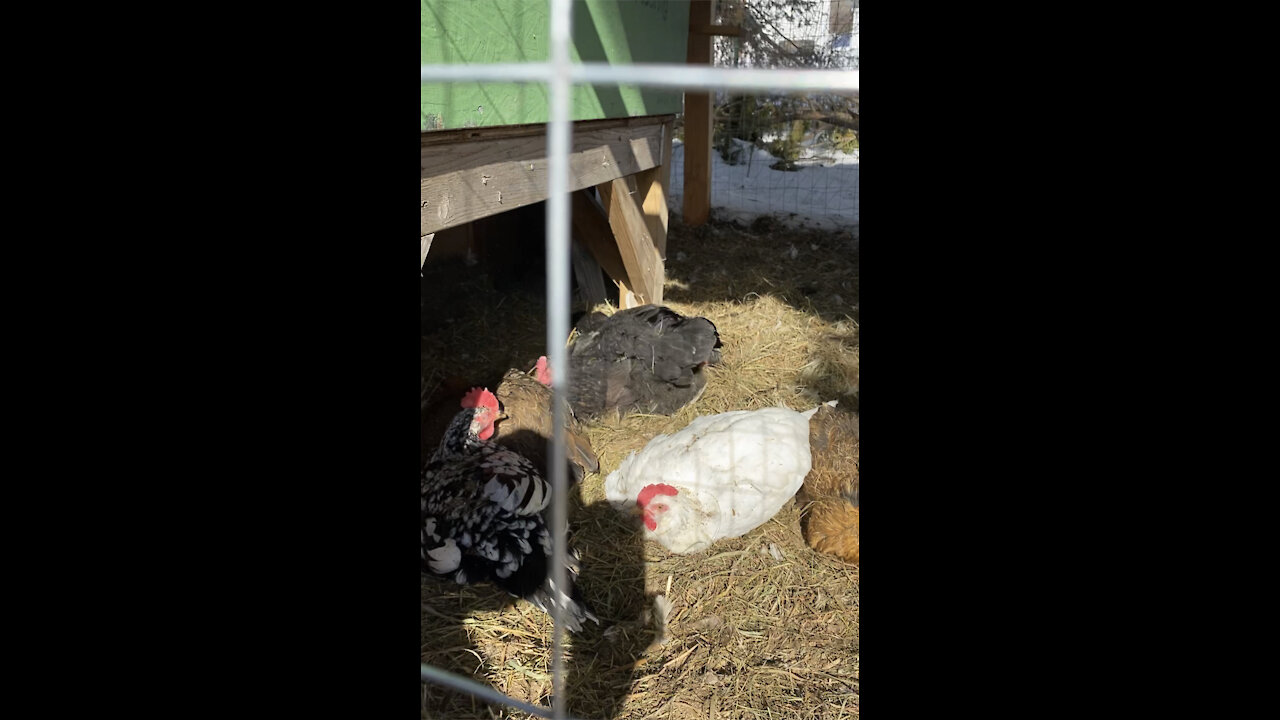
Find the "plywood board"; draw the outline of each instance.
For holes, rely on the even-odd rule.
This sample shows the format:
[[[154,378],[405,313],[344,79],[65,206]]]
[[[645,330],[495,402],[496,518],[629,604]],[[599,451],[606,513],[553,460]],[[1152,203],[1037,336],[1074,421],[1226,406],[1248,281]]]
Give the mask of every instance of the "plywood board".
[[[425,64],[477,64],[511,62],[544,62],[548,61],[549,0],[422,0],[421,62]],[[572,44],[570,51],[572,61],[619,64],[684,62],[689,0],[576,0],[572,4]],[[422,83],[421,93],[422,131],[548,122],[549,117],[546,85],[535,83],[458,83]],[[571,120],[582,120],[680,113],[683,99],[679,91],[607,84],[595,86],[574,86],[571,99]]]

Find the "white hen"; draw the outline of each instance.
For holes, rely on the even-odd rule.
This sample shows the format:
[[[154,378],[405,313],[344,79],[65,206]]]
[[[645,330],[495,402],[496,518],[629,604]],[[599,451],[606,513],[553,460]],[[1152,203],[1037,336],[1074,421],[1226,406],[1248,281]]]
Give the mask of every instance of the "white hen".
[[[734,411],[698,418],[673,435],[657,435],[640,451],[631,453],[605,480],[606,498],[620,508],[643,512],[647,538],[656,540],[678,555],[702,551],[718,539],[742,536],[769,520],[797,493],[811,467],[809,420],[818,408],[803,412],[777,407],[751,411]]]

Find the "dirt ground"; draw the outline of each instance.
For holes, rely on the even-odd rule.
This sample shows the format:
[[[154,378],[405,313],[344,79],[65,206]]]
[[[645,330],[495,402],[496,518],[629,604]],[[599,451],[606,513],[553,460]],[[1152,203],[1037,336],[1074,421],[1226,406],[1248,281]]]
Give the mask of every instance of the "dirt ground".
[[[603,622],[570,639],[565,649],[569,714],[579,718],[857,718],[859,713],[859,569],[808,547],[800,533],[800,508],[792,500],[774,519],[744,537],[719,543],[699,555],[677,556],[642,538],[641,531],[604,502],[603,478],[656,434],[677,431],[698,415],[782,404],[801,411],[833,398],[842,412],[858,410],[858,237],[848,232],[784,229],[764,218],[751,226],[712,224],[691,230],[674,219],[669,236],[665,303],[680,313],[712,318],[723,340],[722,364],[710,369],[708,389],[696,403],[671,417],[637,416],[591,425],[589,435],[602,464],[600,475],[588,475],[570,498],[570,540],[582,554],[581,587]],[[423,280],[423,342],[424,444],[435,444],[457,403],[457,385],[496,383],[508,367],[528,368],[546,350],[540,233],[510,246],[505,260],[468,266],[461,257],[427,263]],[[475,679],[513,697],[545,706],[551,703],[552,622],[540,611],[488,586],[463,587],[422,578],[422,661]],[[423,718],[530,717],[424,683]],[[654,597],[660,595],[671,603],[664,625]]]

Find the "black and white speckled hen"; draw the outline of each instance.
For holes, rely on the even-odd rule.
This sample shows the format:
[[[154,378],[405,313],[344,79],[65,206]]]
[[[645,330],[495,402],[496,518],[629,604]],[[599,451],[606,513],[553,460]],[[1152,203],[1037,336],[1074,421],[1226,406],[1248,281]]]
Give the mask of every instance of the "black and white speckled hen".
[[[623,415],[634,413],[671,414],[697,399],[705,389],[707,378],[704,367],[720,362],[721,341],[715,325],[708,318],[683,316],[664,306],[645,305],[620,311],[610,316],[593,312],[578,323],[576,336],[570,350],[571,383],[569,398],[575,412],[582,417],[597,417],[616,411]]]
[[[499,412],[498,399],[487,389],[475,388],[464,396],[461,410],[452,421],[437,450],[422,471],[421,484],[422,511],[421,556],[423,572],[462,583],[491,582],[515,596],[523,598],[551,615],[553,606],[562,606],[565,625],[576,633],[586,619],[599,622],[581,596],[575,581],[578,569],[577,558],[567,553],[568,593],[559,591],[550,580],[552,556],[551,534],[543,514],[550,501],[552,488],[527,459],[490,441]]]

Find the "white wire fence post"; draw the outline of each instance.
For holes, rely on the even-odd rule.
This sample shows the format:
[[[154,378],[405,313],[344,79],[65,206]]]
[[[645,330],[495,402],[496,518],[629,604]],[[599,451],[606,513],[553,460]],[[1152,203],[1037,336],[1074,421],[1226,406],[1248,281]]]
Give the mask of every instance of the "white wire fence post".
[[[547,138],[548,190],[546,222],[547,306],[547,344],[552,372],[553,408],[553,433],[549,467],[553,488],[552,501],[553,559],[551,577],[551,594],[572,600],[566,576],[567,484],[567,464],[555,460],[566,456],[564,417],[569,374],[565,339],[568,335],[570,306],[569,190],[570,118],[570,79],[569,46],[571,38],[571,0],[551,0],[549,38],[551,61],[549,84],[549,120]],[[566,705],[563,668],[564,606],[560,601],[553,604],[553,712],[555,720],[564,720]]]

